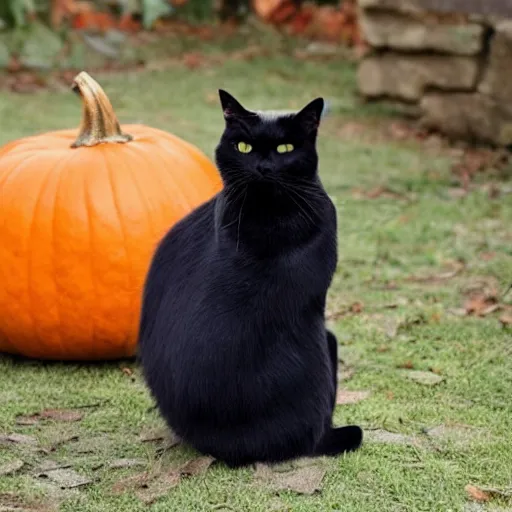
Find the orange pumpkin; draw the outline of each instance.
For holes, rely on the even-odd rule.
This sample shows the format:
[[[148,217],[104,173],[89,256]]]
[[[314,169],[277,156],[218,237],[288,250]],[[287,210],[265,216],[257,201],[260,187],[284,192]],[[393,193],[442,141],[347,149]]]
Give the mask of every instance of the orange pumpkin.
[[[215,165],[194,146],[169,133],[142,125],[127,125],[122,131],[108,99],[99,85],[85,72],[75,78],[74,87],[83,99],[83,117],[80,130],[55,131],[14,141],[0,148],[0,351],[44,359],[79,360],[101,360],[132,356],[135,352],[142,288],[151,257],[158,242],[170,227],[193,209],[210,198],[221,189],[221,180]]]

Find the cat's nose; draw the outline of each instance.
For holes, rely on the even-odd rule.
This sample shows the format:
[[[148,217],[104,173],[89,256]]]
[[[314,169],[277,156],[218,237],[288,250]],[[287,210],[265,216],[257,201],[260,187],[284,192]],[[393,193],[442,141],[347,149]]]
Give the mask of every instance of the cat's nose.
[[[258,164],[257,166],[257,170],[261,175],[265,175],[269,174],[272,170],[270,166],[265,164]]]

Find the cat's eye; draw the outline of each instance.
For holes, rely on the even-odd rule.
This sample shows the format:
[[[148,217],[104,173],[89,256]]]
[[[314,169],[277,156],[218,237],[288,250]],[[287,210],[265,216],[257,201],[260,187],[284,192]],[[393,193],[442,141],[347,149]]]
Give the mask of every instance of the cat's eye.
[[[239,142],[237,146],[238,151],[245,154],[250,153],[252,150],[252,146],[249,144],[245,142]]]
[[[281,154],[293,151],[294,150],[294,146],[291,144],[282,144],[278,146],[277,147],[277,152]]]

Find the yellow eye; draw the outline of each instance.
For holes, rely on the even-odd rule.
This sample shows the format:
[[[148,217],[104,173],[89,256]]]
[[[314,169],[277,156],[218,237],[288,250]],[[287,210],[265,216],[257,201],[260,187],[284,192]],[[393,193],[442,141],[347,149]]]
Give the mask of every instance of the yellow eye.
[[[278,154],[279,153],[285,153],[290,152],[294,150],[294,146],[291,144],[282,144],[277,147]]]
[[[246,154],[251,152],[252,151],[252,147],[250,144],[243,142],[239,142],[237,146],[238,151]]]

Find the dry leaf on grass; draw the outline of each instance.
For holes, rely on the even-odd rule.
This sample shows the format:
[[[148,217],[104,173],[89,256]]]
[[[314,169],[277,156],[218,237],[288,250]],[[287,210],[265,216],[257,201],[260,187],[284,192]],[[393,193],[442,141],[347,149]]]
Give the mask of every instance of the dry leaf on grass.
[[[0,444],[6,445],[13,444],[21,444],[35,446],[39,445],[37,439],[32,436],[21,434],[14,433],[12,434],[4,435],[0,435]]]
[[[424,371],[411,370],[404,373],[407,378],[416,382],[423,385],[429,386],[433,386],[438,384],[444,380],[443,377],[432,372]]]
[[[471,499],[472,499],[479,502],[484,502],[489,500],[490,496],[481,489],[479,487],[468,484],[467,486],[466,484],[465,490]]]
[[[153,473],[145,472],[132,476],[123,479],[114,484],[111,491],[115,494],[122,494],[130,491],[134,491],[137,497],[145,504],[150,505],[167,494],[169,490],[177,486],[180,482],[182,478],[204,474],[214,461],[212,457],[203,456],[189,461],[179,467],[158,473]]]
[[[151,505],[156,501],[167,494],[169,490],[177,486],[180,482],[180,475],[176,473],[169,473],[158,476],[158,478],[151,480],[141,487],[135,494],[141,501],[147,505]]]
[[[349,307],[344,307],[340,309],[333,310],[327,309],[325,317],[326,317],[326,320],[337,320],[345,316],[350,315],[356,315],[361,313],[364,309],[364,305],[361,301],[357,301],[347,306]]]
[[[37,500],[37,501],[28,500],[17,494],[8,492],[10,493],[0,493],[0,512],[55,512],[58,508],[57,504],[51,504],[46,501]]]
[[[378,186],[374,188],[367,191],[359,189],[352,190],[352,196],[356,199],[377,199],[382,197],[392,199],[407,199],[407,196],[394,190],[389,187],[385,186]]]
[[[336,402],[337,405],[344,405],[355,404],[364,400],[370,396],[370,391],[352,391],[341,389],[339,389],[337,393]]]
[[[215,460],[213,457],[203,456],[187,462],[187,463],[180,468],[180,474],[185,477],[190,476],[196,476],[205,473]]]
[[[25,463],[21,460],[17,459],[14,460],[0,466],[0,476],[6,476],[11,475],[23,468],[24,464]],[[1,507],[0,510],[1,512]]]
[[[56,469],[51,469],[36,474],[40,478],[46,478],[57,484],[62,489],[71,489],[91,484],[92,480],[78,473],[72,469],[66,468],[58,468]]]
[[[498,488],[483,486],[477,486],[469,484],[465,488],[466,491],[471,498],[476,501],[483,502],[488,501],[494,498],[499,498],[503,499],[508,500],[512,498],[512,488]]]
[[[322,486],[322,482],[327,470],[326,463],[320,459],[306,459],[292,464],[292,469],[288,471],[280,471],[280,465],[270,466],[263,464],[257,464],[254,476],[255,481],[275,491],[289,490],[301,494],[306,494],[310,495],[321,490]]]
[[[356,314],[358,314],[362,312],[364,308],[364,304],[358,300],[350,305],[350,312]]]
[[[126,367],[122,367],[121,369],[122,373],[129,377],[133,376],[133,370],[130,368]]]
[[[18,416],[16,419],[16,423],[20,425],[34,425],[43,420],[48,419],[60,422],[75,422],[80,421],[83,417],[83,413],[75,410],[65,409],[46,409],[42,411],[31,415],[23,416]]]
[[[503,327],[508,327],[512,326],[512,308],[511,310],[507,310],[505,313],[500,316],[499,320]]]
[[[482,295],[476,295],[472,297],[465,303],[464,307],[468,315],[473,315],[482,317],[487,315],[496,311],[501,307],[498,301],[496,296]]]

